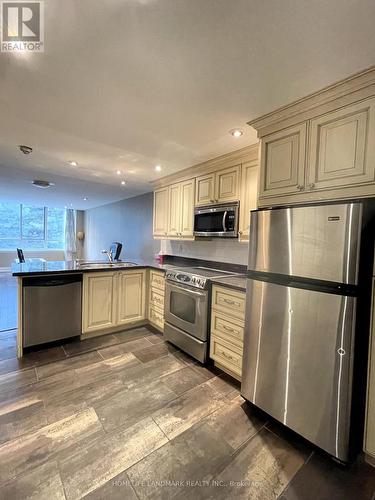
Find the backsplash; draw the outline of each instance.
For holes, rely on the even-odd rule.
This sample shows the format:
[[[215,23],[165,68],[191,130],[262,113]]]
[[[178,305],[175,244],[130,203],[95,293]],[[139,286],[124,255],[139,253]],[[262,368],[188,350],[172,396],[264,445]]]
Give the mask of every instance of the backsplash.
[[[161,249],[165,254],[213,261],[233,263],[247,265],[248,257],[248,244],[244,243],[240,243],[236,240],[221,238],[208,240],[186,241],[162,240],[161,243]]]

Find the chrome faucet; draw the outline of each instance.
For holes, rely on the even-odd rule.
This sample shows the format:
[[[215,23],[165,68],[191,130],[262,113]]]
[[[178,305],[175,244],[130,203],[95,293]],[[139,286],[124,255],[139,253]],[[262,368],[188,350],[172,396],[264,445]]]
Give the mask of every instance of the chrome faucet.
[[[107,251],[109,250],[102,250],[102,254],[105,254],[107,257],[109,261],[109,262],[113,262],[113,255],[111,250]]]

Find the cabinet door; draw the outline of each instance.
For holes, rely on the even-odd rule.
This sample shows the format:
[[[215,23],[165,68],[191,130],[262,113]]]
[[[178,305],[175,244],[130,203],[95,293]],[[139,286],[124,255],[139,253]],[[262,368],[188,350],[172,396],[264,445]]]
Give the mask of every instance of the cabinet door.
[[[153,233],[154,237],[166,237],[168,229],[168,188],[165,188],[154,191],[154,202],[153,225]]]
[[[119,272],[118,281],[118,294],[117,317],[117,325],[125,324],[145,319],[145,292],[146,272],[135,270],[131,271]]]
[[[240,169],[240,165],[219,171],[215,174],[215,202],[226,202],[235,201],[239,199]]]
[[[365,452],[372,456],[375,460],[375,309],[374,311],[375,303],[375,280],[373,280],[373,291],[372,314],[372,324],[370,340],[369,357],[368,382],[367,395],[366,429],[365,436]]]
[[[206,205],[215,202],[214,195],[215,197],[215,191],[214,187],[215,181],[215,173],[204,175],[196,178],[196,194],[195,205]]]
[[[370,99],[324,115],[311,120],[310,129],[311,136],[309,154],[308,189],[329,189],[337,187],[359,185],[363,183],[374,182],[375,178],[375,148],[373,139],[375,132],[375,99]]]
[[[115,290],[114,273],[102,272],[101,273],[85,274],[83,281],[83,333],[110,328],[115,326]]]
[[[195,188],[195,179],[192,179],[181,183],[181,223],[180,228],[181,236],[185,238],[193,238],[194,220],[194,210]]]
[[[258,162],[246,162],[242,165],[241,184],[240,212],[239,227],[239,233],[240,241],[248,241],[249,237],[250,221],[250,211],[257,208],[257,199],[258,183],[259,169]]]
[[[169,187],[169,192],[168,199],[169,197],[168,208],[168,228],[167,232],[169,237],[180,237],[181,215],[181,184],[179,183]]]
[[[261,138],[261,157],[260,184],[259,197],[277,196],[298,193],[304,189],[305,167],[306,160],[305,156],[306,152],[306,133],[307,123],[302,124]]]

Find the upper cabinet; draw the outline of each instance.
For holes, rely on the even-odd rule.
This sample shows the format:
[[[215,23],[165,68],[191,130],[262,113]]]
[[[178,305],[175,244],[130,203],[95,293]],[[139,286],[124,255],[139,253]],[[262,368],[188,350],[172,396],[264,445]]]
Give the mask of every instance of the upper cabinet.
[[[196,166],[190,168],[172,177],[173,181],[167,184],[166,180],[161,179],[158,183],[159,188],[154,191],[154,238],[158,239],[189,240],[194,240],[194,206],[240,201],[239,239],[247,242],[249,235],[249,211],[257,206],[257,191],[259,164],[259,148],[257,143],[242,149]]]
[[[215,202],[215,173],[211,173],[209,174],[200,176],[196,178],[196,194],[195,205],[206,205]]]
[[[257,208],[257,193],[259,170],[258,160],[247,162],[242,165],[240,207],[239,230],[239,240],[246,243],[249,239],[250,223],[250,211]]]
[[[266,136],[261,143],[261,165],[260,196],[264,197],[290,193],[295,193],[301,191],[304,185],[305,165],[306,131],[307,125],[303,124]]]
[[[374,182],[375,174],[374,138],[375,130],[375,98],[346,107],[335,112],[320,116],[310,121],[310,138],[308,180],[307,188],[316,190],[347,186],[359,185],[363,183]]]
[[[196,178],[196,206],[207,205],[213,203],[224,203],[239,200],[240,173],[241,165],[236,165],[236,166],[220,170],[216,172],[201,176]]]
[[[326,201],[375,196],[375,69],[373,68],[325,89],[248,123],[258,131],[260,142],[260,166],[259,206],[271,206],[304,203],[314,201]]]
[[[154,194],[153,219],[153,233],[154,237],[159,238],[163,238],[167,237],[168,227],[168,204],[169,188],[163,188],[155,191]]]

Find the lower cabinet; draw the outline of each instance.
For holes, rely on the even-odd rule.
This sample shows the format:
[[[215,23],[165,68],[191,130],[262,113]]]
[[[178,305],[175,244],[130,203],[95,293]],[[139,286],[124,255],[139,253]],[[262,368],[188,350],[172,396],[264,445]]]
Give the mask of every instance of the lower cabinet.
[[[83,334],[92,332],[114,328],[126,324],[144,320],[146,316],[146,270],[130,270],[129,271],[101,272],[84,274],[83,281],[83,321],[82,330]]]
[[[211,323],[210,348],[210,358],[214,360],[216,366],[241,381],[242,371],[243,344],[245,313],[245,292],[232,289],[228,287],[213,285],[212,290]]]
[[[164,290],[165,286],[165,278],[164,273],[154,270],[150,270],[149,293],[148,318],[149,322],[156,328],[163,332],[164,330],[164,302],[165,294]]]

